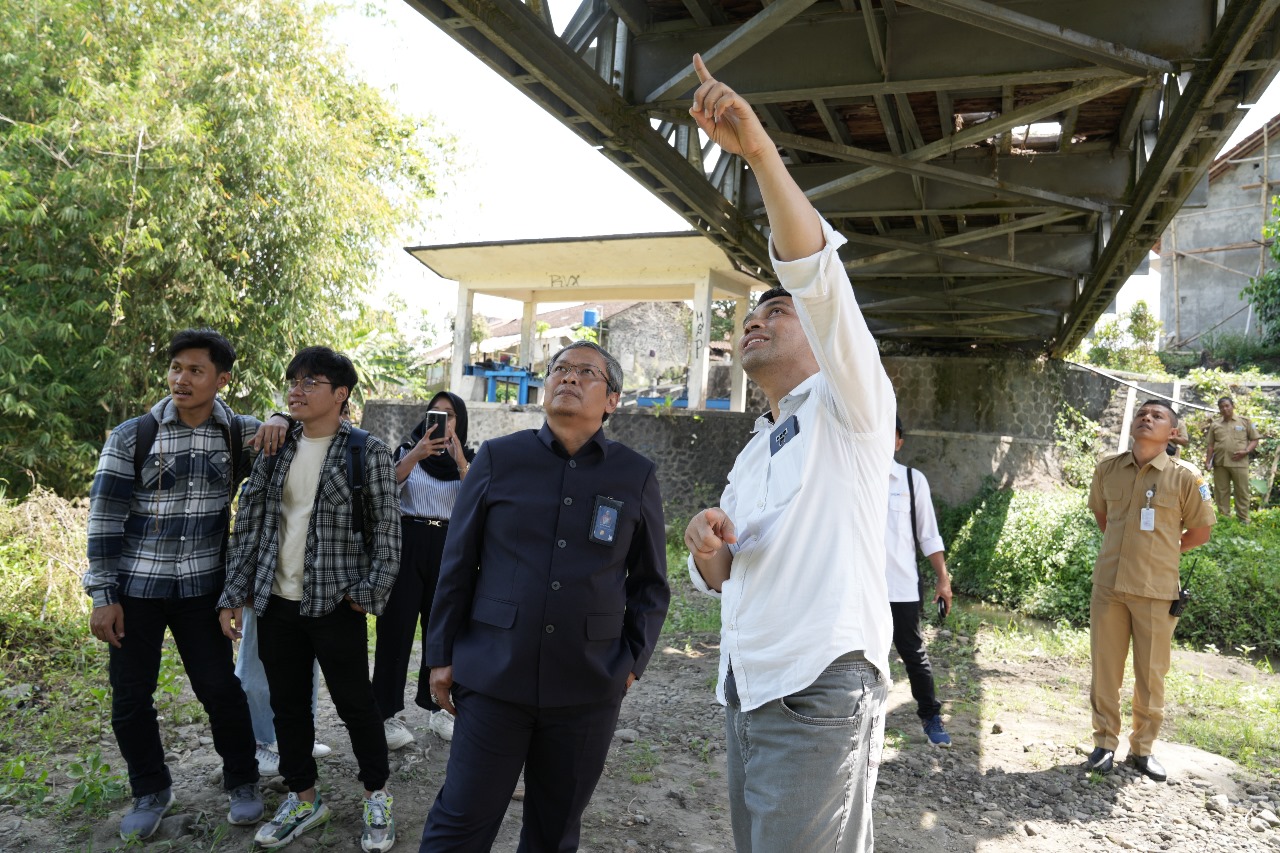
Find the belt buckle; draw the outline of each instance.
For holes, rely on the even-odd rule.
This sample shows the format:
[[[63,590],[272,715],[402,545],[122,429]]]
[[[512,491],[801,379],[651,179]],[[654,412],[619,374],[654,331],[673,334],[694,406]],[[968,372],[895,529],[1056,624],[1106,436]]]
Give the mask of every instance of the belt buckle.
[[[427,525],[435,527],[444,527],[444,522],[438,519],[426,519]]]

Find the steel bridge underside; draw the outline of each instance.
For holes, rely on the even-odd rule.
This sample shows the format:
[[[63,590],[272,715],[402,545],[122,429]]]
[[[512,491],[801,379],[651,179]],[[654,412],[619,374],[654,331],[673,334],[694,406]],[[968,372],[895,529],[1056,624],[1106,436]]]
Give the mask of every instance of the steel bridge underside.
[[[1203,195],[1211,161],[1280,67],[1275,0],[583,0],[570,20],[554,21],[544,0],[405,0],[417,10],[633,177],[721,247],[744,271],[768,280],[767,237],[760,193],[750,169],[703,138],[686,112],[696,81],[690,55],[700,52],[713,72],[752,102],[795,178],[819,210],[850,241],[840,252],[873,333],[890,347],[933,350],[1014,350],[1060,357],[1074,349],[1180,208]]]

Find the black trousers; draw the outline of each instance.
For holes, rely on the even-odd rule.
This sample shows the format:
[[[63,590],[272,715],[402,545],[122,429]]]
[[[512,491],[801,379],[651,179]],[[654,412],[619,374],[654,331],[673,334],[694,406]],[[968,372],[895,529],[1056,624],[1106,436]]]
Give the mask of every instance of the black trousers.
[[[422,630],[422,661],[426,659],[426,642],[429,616],[439,575],[442,554],[448,525],[437,526],[405,516],[402,520],[402,541],[400,570],[385,610],[376,620],[376,641],[372,686],[383,720],[392,716],[405,708],[404,695],[415,630],[420,622]],[[421,664],[415,703],[431,711],[439,710],[439,706],[430,699],[429,668]]]
[[[357,613],[345,601],[330,613],[320,617],[301,616],[300,603],[272,595],[265,613],[258,620],[259,652],[269,686],[282,774],[289,791],[304,791],[316,785],[317,767],[312,751],[315,738],[315,723],[311,707],[313,664],[318,659],[335,709],[348,728],[351,744],[359,769],[358,777],[371,792],[383,789],[389,776],[388,753],[382,721],[369,682],[365,614]]]
[[[920,620],[921,601],[907,602],[890,602],[893,624],[893,643],[906,668],[913,697],[917,703],[917,714],[923,721],[941,713],[941,703],[937,701],[931,665],[925,649]]]
[[[220,630],[216,594],[175,600],[121,597],[125,634],[119,649],[109,646],[109,676],[112,689],[112,727],[127,765],[133,797],[161,792],[173,781],[166,765],[153,696],[157,688],[166,627],[172,634],[194,693],[208,714],[215,749],[222,758],[224,785],[228,790],[258,779],[254,737],[247,699],[234,672],[231,642]]]
[[[458,713],[444,783],[428,815],[419,849],[420,853],[490,851],[523,766],[526,786],[522,831],[517,853],[547,853],[578,850],[582,817],[601,774],[618,719],[622,694],[599,703],[557,708],[542,708],[505,702],[469,690],[455,682],[452,693]]]

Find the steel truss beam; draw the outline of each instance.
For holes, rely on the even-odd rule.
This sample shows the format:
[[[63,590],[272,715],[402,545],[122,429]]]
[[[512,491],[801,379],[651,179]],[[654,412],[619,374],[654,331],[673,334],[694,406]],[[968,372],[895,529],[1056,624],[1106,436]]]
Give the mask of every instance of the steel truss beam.
[[[710,0],[585,0],[558,37],[544,0],[405,0],[669,205],[753,275],[771,277],[758,188],[745,165],[704,140],[689,120],[687,97],[696,81],[689,59],[694,51],[757,107],[805,192],[851,243],[842,257],[876,334],[951,347],[972,342],[1061,353],[1072,349],[1205,172],[1214,153],[1241,118],[1236,106],[1254,100],[1280,67],[1280,39],[1271,28],[1280,0],[904,0],[760,0],[758,7]],[[1025,146],[1028,125],[1056,122],[1060,136]]]

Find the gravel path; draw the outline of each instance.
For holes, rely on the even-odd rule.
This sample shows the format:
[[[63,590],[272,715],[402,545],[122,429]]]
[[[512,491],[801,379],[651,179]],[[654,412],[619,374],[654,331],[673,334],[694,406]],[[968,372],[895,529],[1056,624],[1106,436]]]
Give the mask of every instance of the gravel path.
[[[1160,742],[1156,753],[1170,772],[1170,782],[1158,785],[1122,766],[1109,777],[1091,777],[1081,769],[1088,744],[1087,672],[1047,659],[1016,661],[991,659],[965,638],[943,636],[932,652],[955,746],[948,751],[930,747],[921,732],[904,676],[896,670],[875,809],[877,849],[881,851],[1171,851],[1280,851],[1280,781],[1252,777],[1227,760],[1193,748]],[[713,695],[717,653],[714,637],[680,638],[661,650],[626,700],[608,765],[584,821],[583,851],[711,851],[732,849],[724,784],[723,714]],[[218,765],[204,726],[165,728],[180,806],[148,850],[250,850],[253,829],[227,827]],[[392,790],[402,850],[412,850],[442,778],[449,746],[426,729],[426,713],[414,708],[405,715],[418,736],[414,744],[392,754]],[[345,732],[322,691],[320,736],[335,749],[321,764],[322,786],[335,817],[323,831],[296,840],[287,850],[359,851],[359,788]],[[124,848],[115,833],[123,805],[92,825],[0,804],[0,851],[101,851]],[[1202,668],[1212,676],[1241,680],[1275,678],[1217,656],[1178,654],[1174,667]],[[520,824],[520,802],[512,802],[494,850],[514,851]],[[282,789],[277,778],[269,783],[268,807],[276,805]],[[102,741],[104,758],[119,767],[113,741]],[[74,756],[56,756],[51,766],[67,764]]]

